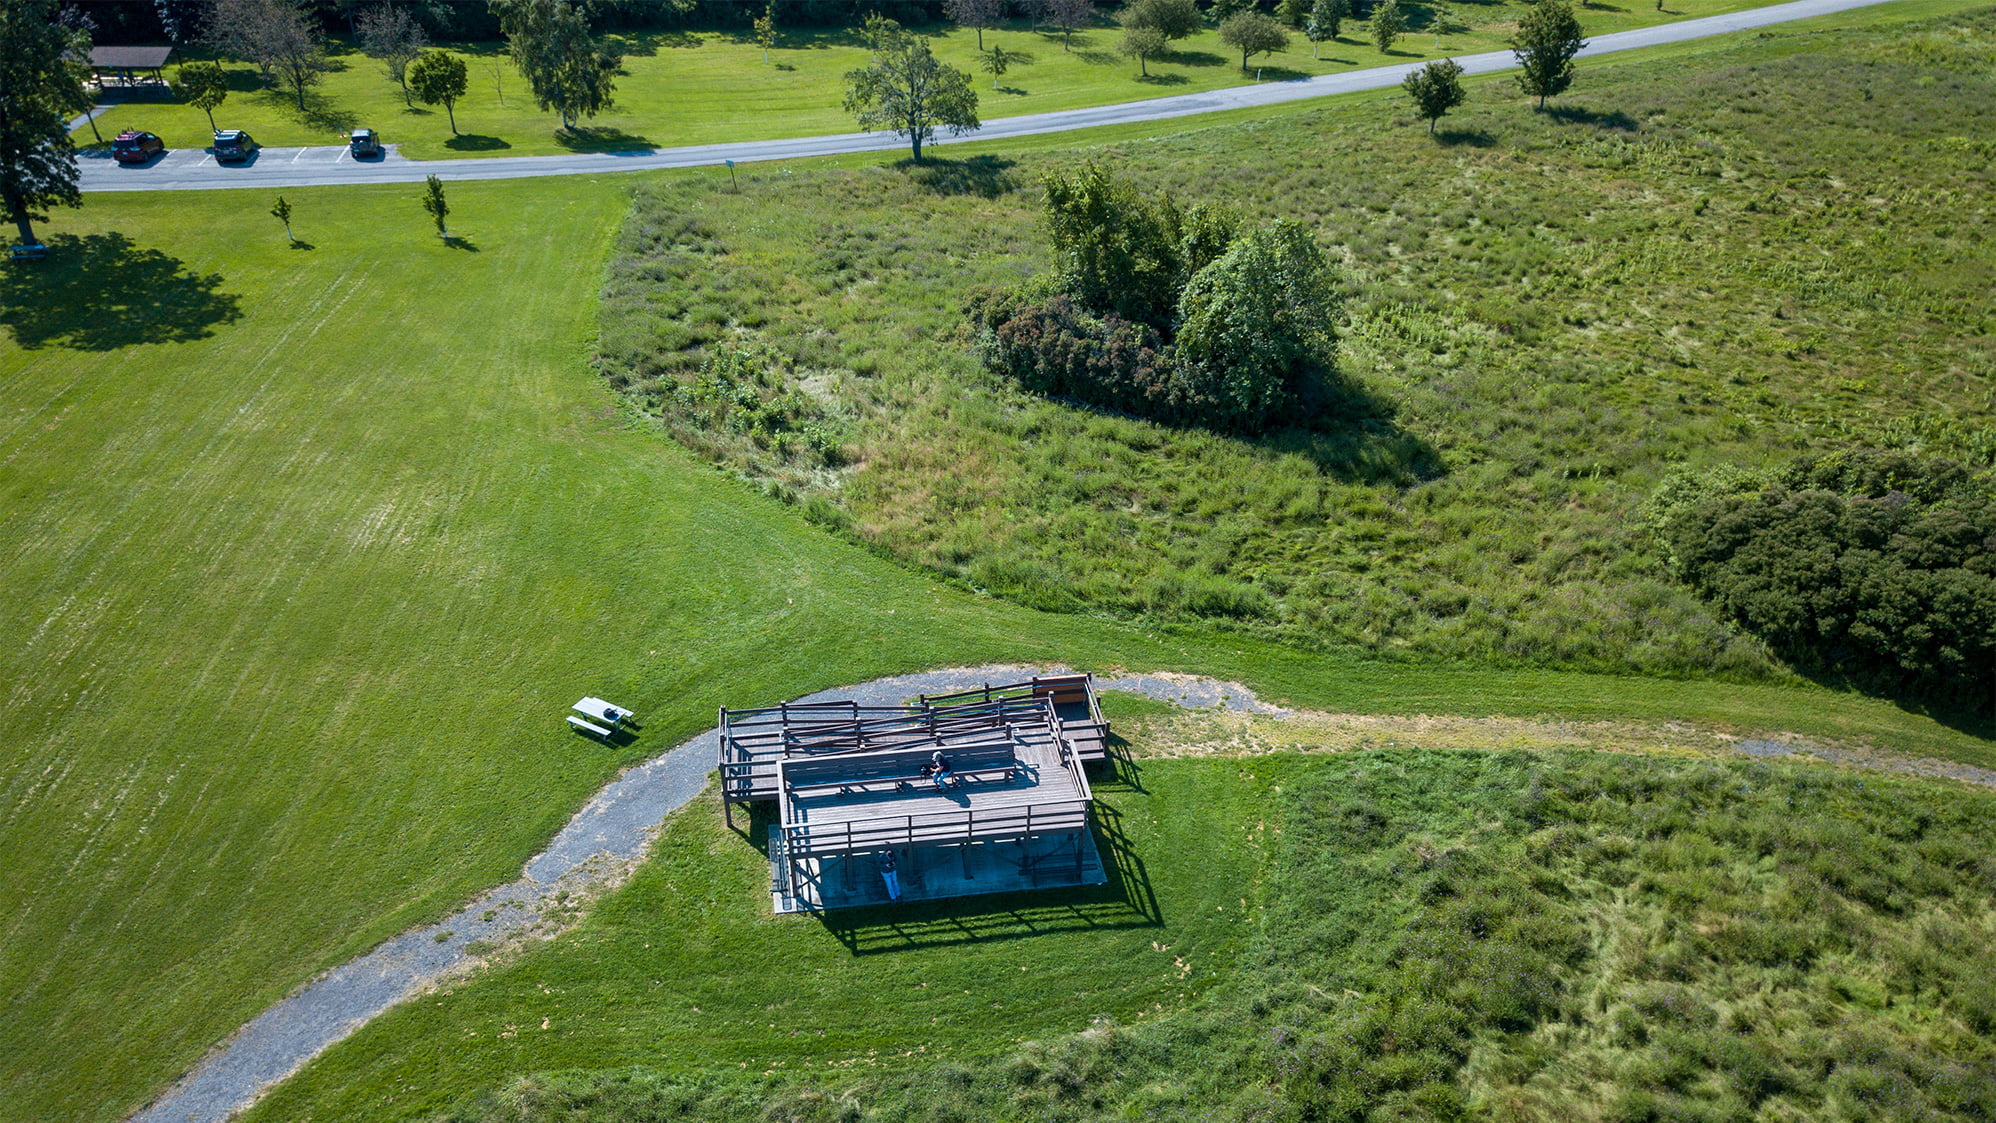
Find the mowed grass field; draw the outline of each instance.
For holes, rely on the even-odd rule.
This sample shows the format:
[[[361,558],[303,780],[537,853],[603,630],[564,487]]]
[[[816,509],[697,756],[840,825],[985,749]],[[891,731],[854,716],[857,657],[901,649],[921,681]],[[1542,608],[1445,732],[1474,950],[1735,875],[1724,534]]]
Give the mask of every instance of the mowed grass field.
[[[1697,721],[1749,734],[1787,731],[1990,765],[1990,744],[1876,701],[1808,690],[1383,663],[1189,628],[1139,629],[1082,615],[1048,616],[947,586],[839,540],[672,445],[620,405],[590,368],[603,263],[629,198],[624,180],[578,179],[450,187],[457,247],[436,240],[409,186],[288,191],[302,248],[288,247],[262,193],[97,197],[45,226],[51,260],[0,272],[0,717],[8,730],[0,799],[0,990],[13,1000],[0,1035],[0,1120],[114,1120],[147,1100],[240,1024],[311,975],[510,876],[608,775],[710,723],[716,704],[756,704],[914,668],[1011,658],[1219,673],[1300,705],[1331,709]],[[570,737],[559,716],[585,692],[631,704],[649,719],[637,744],[615,751]],[[1196,878],[1177,884],[1187,903],[1204,899]]]
[[[767,61],[745,26],[738,30],[610,35],[625,53],[626,74],[617,78],[616,105],[571,133],[558,135],[559,118],[536,108],[530,90],[504,54],[504,43],[449,45],[468,65],[469,90],[455,112],[461,135],[453,137],[443,107],[409,106],[378,64],[344,41],[335,43],[334,69],[300,109],[294,96],[263,88],[252,65],[232,62],[232,95],[214,117],[221,127],[246,129],[267,145],[336,145],[351,127],[374,127],[412,159],[439,159],[662,147],[851,132],[857,128],[841,107],[845,72],[868,63],[867,48],[853,29],[785,29]],[[1431,5],[1405,5],[1411,28],[1388,55],[1379,52],[1360,23],[1347,23],[1340,39],[1315,45],[1296,32],[1287,51],[1257,56],[1243,74],[1239,54],[1220,41],[1214,26],[1175,44],[1172,55],[1148,63],[1149,77],[1115,51],[1122,30],[1105,20],[1067,36],[1019,20],[985,32],[983,44],[1028,57],[995,81],[980,69],[977,34],[944,23],[913,29],[931,37],[938,58],[971,74],[983,119],[1060,110],[1502,49],[1525,5],[1515,0],[1457,5],[1449,30],[1436,36]],[[119,104],[97,122],[106,139],[129,127],[155,131],[172,147],[205,147],[210,134],[207,115],[176,101]],[[1683,0],[1662,11],[1649,4],[1607,5],[1580,11],[1588,34],[1599,34],[1766,5],[1770,0]]]

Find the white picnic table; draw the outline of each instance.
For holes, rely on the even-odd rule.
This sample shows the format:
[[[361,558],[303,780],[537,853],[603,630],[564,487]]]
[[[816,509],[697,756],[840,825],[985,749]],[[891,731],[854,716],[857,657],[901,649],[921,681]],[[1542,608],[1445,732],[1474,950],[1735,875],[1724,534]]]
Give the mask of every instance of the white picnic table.
[[[632,716],[632,712],[601,699],[593,697],[584,697],[573,705],[573,709],[580,713],[609,723],[613,726]]]

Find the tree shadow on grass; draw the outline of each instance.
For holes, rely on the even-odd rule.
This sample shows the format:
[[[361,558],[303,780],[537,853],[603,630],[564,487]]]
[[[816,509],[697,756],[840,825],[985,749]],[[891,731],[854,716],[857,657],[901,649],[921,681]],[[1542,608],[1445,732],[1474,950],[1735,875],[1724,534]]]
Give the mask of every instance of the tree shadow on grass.
[[[1269,451],[1304,456],[1320,471],[1343,482],[1379,486],[1407,486],[1443,477],[1447,468],[1435,447],[1397,424],[1392,405],[1369,390],[1334,373],[1306,390],[1300,413],[1311,420],[1307,426],[1272,433],[1255,442]]]
[[[1478,129],[1463,129],[1439,128],[1435,135],[1435,141],[1446,146],[1464,146],[1480,148],[1493,147],[1496,142],[1495,137],[1486,130]]]
[[[474,253],[481,252],[479,247],[468,239],[455,235],[450,235],[442,239],[444,245],[448,248]]]
[[[573,128],[557,129],[554,135],[556,142],[572,152],[622,152],[649,151],[657,146],[648,138],[630,133],[613,126],[578,126]]]
[[[913,183],[933,194],[944,196],[975,195],[986,198],[995,198],[1016,189],[1016,184],[1007,172],[1015,165],[1015,161],[992,155],[982,155],[960,160],[932,159],[918,164],[911,160],[902,160],[893,165]]]
[[[479,134],[461,134],[452,137],[443,143],[446,148],[455,151],[494,151],[508,149],[513,146],[499,137]]]
[[[1169,51],[1163,54],[1156,56],[1157,60],[1177,65],[1190,66],[1210,66],[1223,65],[1232,61],[1220,55],[1203,51]]]
[[[310,251],[316,249],[315,244],[309,242],[301,239],[293,239],[287,244],[291,250]]]
[[[1189,78],[1179,74],[1158,74],[1154,75],[1140,75],[1136,79],[1139,83],[1151,85],[1170,86],[1180,85],[1189,83]]]
[[[55,236],[45,240],[50,252],[46,260],[0,270],[0,320],[23,349],[57,346],[82,351],[106,351],[141,343],[187,342],[210,337],[217,326],[240,319],[239,297],[221,290],[223,275],[190,273],[183,262],[158,250],[137,246],[121,233]]]
[[[1266,65],[1252,68],[1262,81],[1289,81],[1302,80],[1311,77],[1309,73],[1282,66]]]
[[[1603,113],[1581,106],[1561,105],[1548,107],[1545,111],[1550,118],[1563,124],[1583,124],[1629,132],[1639,131],[1639,122],[1620,110]]]

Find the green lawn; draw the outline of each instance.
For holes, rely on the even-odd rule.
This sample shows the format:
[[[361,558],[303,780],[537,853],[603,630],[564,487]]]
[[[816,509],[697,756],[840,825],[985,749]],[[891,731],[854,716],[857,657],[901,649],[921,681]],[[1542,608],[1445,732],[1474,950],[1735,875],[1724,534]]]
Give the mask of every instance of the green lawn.
[[[0,778],[0,989],[13,1003],[0,1037],[0,1120],[112,1120],[145,1101],[239,1024],[308,977],[505,879],[614,770],[710,723],[716,704],[757,704],[900,670],[1010,658],[1220,673],[1301,705],[1338,709],[1698,720],[1745,732],[1843,738],[1989,765],[1993,745],[1878,701],[1809,690],[1382,662],[1340,651],[1311,653],[1197,628],[1137,628],[1082,615],[1048,616],[946,585],[840,540],[662,439],[590,371],[602,270],[631,181],[581,178],[451,186],[455,247],[434,239],[410,186],[286,191],[304,248],[288,248],[262,192],[99,197],[45,225],[51,259],[0,271],[0,722],[9,730]],[[570,737],[558,717],[583,692],[617,698],[651,718],[637,744],[616,752]],[[599,921],[631,933],[631,904],[617,899]],[[673,872],[661,867],[640,884],[667,893]],[[497,1004],[442,1012],[482,1021]],[[472,1057],[467,1080],[499,1062]]]
[[[304,110],[283,93],[261,89],[253,67],[235,63],[231,97],[214,116],[218,126],[247,129],[266,145],[337,144],[344,129],[374,127],[411,158],[432,159],[663,147],[851,132],[856,126],[840,106],[845,72],[866,63],[865,47],[851,30],[787,30],[767,62],[745,31],[654,34],[621,38],[628,74],[618,79],[616,108],[587,122],[574,136],[557,137],[558,119],[535,108],[530,91],[496,44],[451,45],[466,58],[471,88],[455,114],[462,136],[453,137],[442,107],[408,106],[374,61],[343,44],[334,58],[337,69],[309,96]],[[939,58],[970,73],[986,119],[1200,92],[1255,81],[1211,27],[1175,45],[1173,57],[1150,62],[1148,79],[1114,50],[1121,31],[1108,23],[1075,32],[1071,42],[1020,21],[985,33],[984,44],[1031,57],[996,82],[978,68],[977,36],[943,24],[929,28]],[[1366,38],[1363,25],[1347,25],[1341,39],[1314,46],[1298,32],[1287,50],[1251,60],[1266,81],[1503,49],[1523,3],[1504,1],[1456,6],[1459,30],[1435,37],[1426,5],[1410,5],[1412,30],[1384,55]],[[99,120],[105,138],[130,127],[155,131],[172,147],[205,147],[210,126],[204,113],[176,102],[120,105]],[[1582,9],[1580,16],[1590,35],[1766,5],[1775,0],[1684,0],[1666,12],[1646,4]]]

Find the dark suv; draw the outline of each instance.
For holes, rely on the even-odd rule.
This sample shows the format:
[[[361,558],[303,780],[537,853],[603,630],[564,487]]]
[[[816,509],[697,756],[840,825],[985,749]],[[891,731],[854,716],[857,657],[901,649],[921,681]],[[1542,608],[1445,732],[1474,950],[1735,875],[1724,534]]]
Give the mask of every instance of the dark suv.
[[[248,133],[241,130],[217,130],[214,135],[212,150],[218,162],[248,161],[258,150],[260,146]]]
[[[372,129],[357,128],[350,135],[350,153],[356,158],[378,158],[384,154],[379,134]]]
[[[155,156],[163,154],[166,150],[161,138],[151,132],[134,130],[121,133],[115,139],[112,145],[113,159],[120,164],[133,165],[144,164]]]

